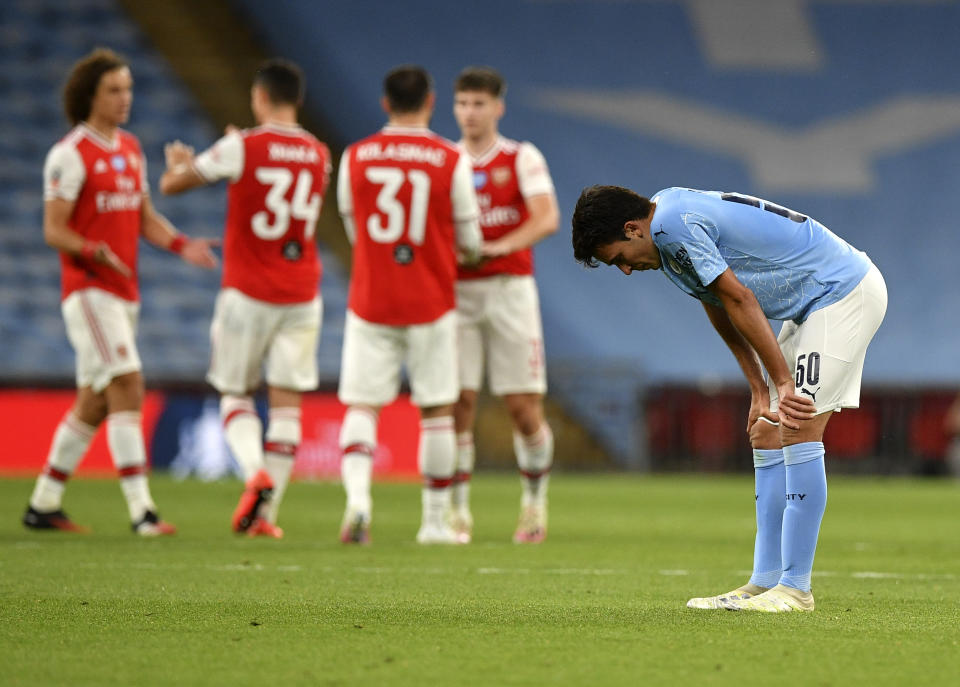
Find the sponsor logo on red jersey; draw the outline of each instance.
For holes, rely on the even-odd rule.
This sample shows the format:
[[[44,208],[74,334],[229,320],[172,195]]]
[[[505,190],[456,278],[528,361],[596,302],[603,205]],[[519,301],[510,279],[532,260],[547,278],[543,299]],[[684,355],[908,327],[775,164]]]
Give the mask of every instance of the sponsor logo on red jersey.
[[[85,170],[84,183],[75,201],[73,212],[68,223],[72,229],[89,241],[104,241],[131,271],[131,276],[127,277],[105,265],[66,254],[61,254],[62,278],[62,296],[64,300],[72,291],[95,286],[130,301],[136,301],[139,297],[136,274],[138,246],[141,226],[141,209],[144,191],[142,179],[142,154],[139,142],[130,132],[119,130],[113,141],[107,141],[82,125],[75,128],[60,144],[72,146],[80,156]],[[50,185],[57,188],[60,178],[60,170],[54,170]]]
[[[525,201],[521,192],[516,172],[516,163],[519,147],[516,142],[501,138],[497,143],[498,149],[489,159],[474,160],[474,181],[481,213],[480,224],[485,242],[495,240],[512,231],[526,221],[528,214]],[[533,274],[533,257],[530,248],[487,261],[477,268],[458,268],[458,279],[474,279],[503,274],[528,275]]]

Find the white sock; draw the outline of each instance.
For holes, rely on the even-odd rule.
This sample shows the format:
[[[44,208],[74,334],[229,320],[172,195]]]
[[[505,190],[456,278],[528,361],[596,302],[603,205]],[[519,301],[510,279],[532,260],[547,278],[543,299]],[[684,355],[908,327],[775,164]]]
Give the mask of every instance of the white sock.
[[[457,446],[456,465],[453,481],[451,499],[453,507],[469,511],[470,489],[470,483],[475,461],[475,445],[472,432],[466,431],[456,435]]]
[[[514,431],[514,446],[522,481],[522,506],[526,507],[532,505],[544,506],[546,501],[549,473],[552,465],[554,444],[552,432],[548,424],[544,421],[536,432],[528,437]]]
[[[107,439],[111,454],[120,479],[120,485],[128,506],[128,510],[132,522],[139,522],[148,510],[155,511],[156,507],[149,490],[146,471],[146,454],[141,422],[141,413],[137,411],[120,411],[109,414],[107,418]]]
[[[422,496],[422,523],[442,527],[451,502],[451,487],[457,456],[457,446],[452,415],[422,419],[419,445],[418,462],[423,481]]]
[[[41,512],[52,512],[61,508],[63,494],[67,481],[85,454],[96,432],[97,428],[80,421],[72,411],[68,411],[55,430],[44,470],[38,478],[29,502],[30,506]]]
[[[342,481],[347,497],[347,509],[366,514],[369,519],[372,508],[371,487],[373,464],[373,457],[376,444],[377,428],[377,414],[366,408],[351,407],[347,411],[341,428],[340,439],[340,447],[342,451],[341,471]]]
[[[272,524],[276,523],[279,507],[284,495],[295,462],[297,448],[301,439],[301,412],[299,407],[279,407],[270,410],[269,419],[264,448],[264,466],[274,484],[271,500],[262,508],[262,514]]]
[[[220,403],[220,412],[227,444],[241,468],[244,481],[248,481],[260,470],[264,468],[262,422],[257,414],[252,398],[224,395]]]

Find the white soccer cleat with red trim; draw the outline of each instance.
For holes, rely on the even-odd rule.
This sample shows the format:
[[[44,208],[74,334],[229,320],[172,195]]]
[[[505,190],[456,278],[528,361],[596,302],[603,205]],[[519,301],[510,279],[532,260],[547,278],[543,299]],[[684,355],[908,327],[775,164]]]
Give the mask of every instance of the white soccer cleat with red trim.
[[[547,510],[545,505],[528,505],[522,509],[516,530],[513,536],[513,543],[528,543],[533,544],[540,543],[545,540],[547,532]]]

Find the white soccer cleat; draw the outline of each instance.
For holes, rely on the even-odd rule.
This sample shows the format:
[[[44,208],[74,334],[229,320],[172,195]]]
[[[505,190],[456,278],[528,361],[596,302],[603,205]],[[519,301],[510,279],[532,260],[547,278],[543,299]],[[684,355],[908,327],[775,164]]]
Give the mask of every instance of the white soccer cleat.
[[[456,532],[449,525],[445,524],[423,524],[417,534],[416,539],[417,543],[423,545],[454,545],[462,543],[459,539]]]
[[[773,588],[761,594],[745,599],[726,601],[723,607],[728,610],[743,611],[755,611],[771,613],[790,612],[796,611],[807,612],[814,610],[814,598],[811,592],[805,592],[779,584]]]
[[[767,588],[761,587],[748,583],[740,587],[724,594],[710,597],[694,598],[689,599],[686,605],[689,608],[706,610],[725,609],[728,602],[748,599],[767,591]]]
[[[460,544],[469,544],[472,540],[473,518],[468,508],[460,507],[453,507],[449,513],[448,518],[448,523],[455,533]]]
[[[513,539],[513,543],[540,543],[545,540],[547,532],[547,509],[545,504],[541,505],[530,505],[523,507]]]

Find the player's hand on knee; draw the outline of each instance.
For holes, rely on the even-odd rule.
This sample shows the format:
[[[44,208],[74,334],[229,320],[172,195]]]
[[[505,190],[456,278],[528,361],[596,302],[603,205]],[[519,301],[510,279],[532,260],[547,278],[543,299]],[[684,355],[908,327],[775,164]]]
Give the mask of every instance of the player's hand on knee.
[[[779,403],[779,414],[781,423],[788,429],[796,430],[800,429],[800,423],[816,416],[816,409],[812,399],[796,394],[792,381],[788,384],[778,387]]]

